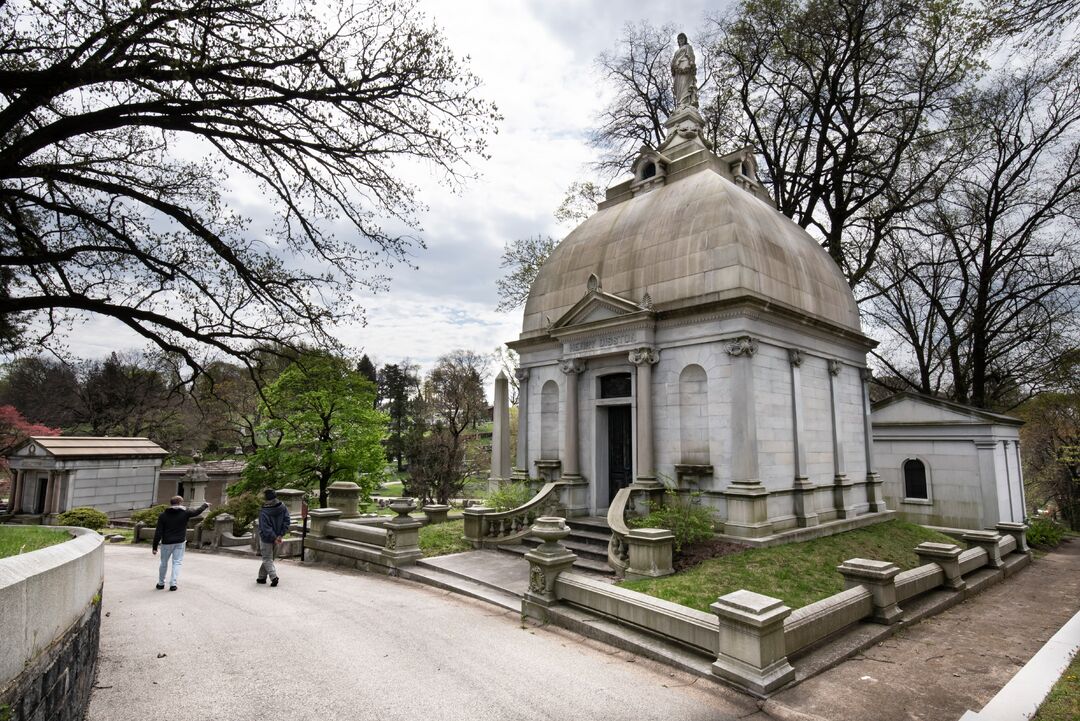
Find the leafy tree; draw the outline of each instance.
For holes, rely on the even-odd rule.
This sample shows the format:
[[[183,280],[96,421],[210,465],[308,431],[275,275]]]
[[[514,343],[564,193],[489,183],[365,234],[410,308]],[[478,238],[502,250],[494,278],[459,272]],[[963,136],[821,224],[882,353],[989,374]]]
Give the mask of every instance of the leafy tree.
[[[7,404],[15,407],[31,422],[62,428],[73,427],[78,421],[78,410],[81,405],[80,384],[75,367],[59,360],[42,355],[17,358],[5,367],[3,376],[0,380],[0,405]]]
[[[386,447],[387,457],[394,460],[399,472],[404,470],[404,459],[409,444],[408,440],[412,429],[419,421],[417,417],[420,405],[420,390],[416,366],[404,361],[399,364],[385,364],[379,374],[378,394],[389,420]]]
[[[527,299],[531,287],[539,270],[558,242],[550,237],[538,237],[513,240],[505,245],[500,267],[509,269],[508,274],[496,282],[499,299],[498,311],[510,311],[523,305]]]
[[[357,315],[355,290],[381,288],[385,277],[368,275],[368,270],[406,259],[419,240],[385,231],[379,219],[416,230],[417,194],[396,164],[424,162],[452,185],[460,181],[468,158],[484,154],[485,136],[499,118],[491,104],[476,97],[479,80],[468,72],[409,0],[274,2],[270,0],[145,0],[139,3],[86,0],[11,0],[0,5],[0,333],[9,338],[35,319],[49,338],[67,317],[91,314],[110,316],[200,371],[202,351],[252,359],[275,341],[296,347],[305,337],[334,348],[329,326]],[[230,182],[269,202],[273,215],[256,224],[232,197]]]
[[[320,507],[327,506],[327,486],[336,481],[356,481],[368,496],[378,482],[377,477],[386,463],[382,444],[387,422],[386,416],[373,408],[376,389],[358,370],[355,363],[344,358],[327,355],[311,355],[303,358],[288,368],[264,390],[264,411],[266,419],[257,430],[265,440],[246,466],[242,480],[229,489],[230,495],[270,487],[318,488]]]
[[[60,436],[60,430],[27,421],[17,409],[9,405],[0,405],[0,471],[6,471],[8,467],[7,462],[7,456],[19,445],[31,436]]]

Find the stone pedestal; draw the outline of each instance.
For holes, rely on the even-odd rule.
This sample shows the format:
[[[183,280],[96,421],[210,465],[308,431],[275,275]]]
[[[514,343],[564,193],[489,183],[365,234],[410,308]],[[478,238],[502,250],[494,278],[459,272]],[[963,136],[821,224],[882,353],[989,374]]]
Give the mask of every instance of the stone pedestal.
[[[442,504],[427,504],[422,509],[426,516],[428,524],[446,523],[450,506]]]
[[[854,495],[855,482],[847,478],[847,475],[838,475],[834,477],[833,488],[833,497],[835,510],[837,519],[855,518]]]
[[[1001,535],[995,531],[970,531],[962,535],[962,540],[968,542],[971,547],[977,547],[986,551],[988,559],[987,566],[993,569],[999,569],[1003,567],[1004,563],[1001,557],[999,543],[1001,539]]]
[[[196,464],[188,473],[183,482],[185,505],[188,509],[195,509],[202,505],[206,500],[206,490],[209,483],[209,479],[205,471],[201,465]]]
[[[1027,525],[1023,523],[1005,522],[996,524],[995,529],[1003,535],[1008,535],[1012,536],[1016,543],[1016,552],[1030,554],[1030,549],[1026,541],[1026,535]]]
[[[214,518],[213,523],[213,537],[211,541],[211,545],[216,548],[221,546],[221,540],[226,533],[230,534],[234,533],[234,517],[227,513],[221,513]]]
[[[814,503],[815,485],[805,477],[796,477],[794,484],[792,496],[793,500],[793,508],[796,518],[798,527],[802,528],[815,526],[819,524],[819,516],[816,512]]]
[[[966,589],[966,583],[962,577],[959,562],[959,557],[962,552],[960,545],[930,542],[922,542],[914,549],[921,564],[936,563],[942,570],[946,579],[944,586],[950,590],[959,591]]]
[[[324,508],[322,509],[310,509],[309,514],[310,525],[308,535],[319,537],[326,537],[326,526],[328,522],[342,519],[342,511],[332,508]],[[253,538],[257,538],[259,533],[253,533]]]
[[[344,519],[359,517],[358,506],[361,490],[356,483],[348,481],[339,481],[327,486],[328,498],[328,507],[340,510]]]
[[[861,585],[871,592],[874,612],[870,620],[887,625],[894,624],[902,618],[902,612],[897,603],[895,579],[900,570],[896,564],[882,561],[855,558],[844,561],[837,569],[844,576],[845,590]]]
[[[296,517],[301,515],[302,511],[302,503],[306,492],[300,490],[287,488],[276,491],[277,496],[288,509],[290,516]]]
[[[769,694],[794,679],[795,671],[787,660],[784,633],[784,620],[792,611],[780,600],[745,590],[740,590],[721,597],[709,607],[719,618],[719,651],[717,659],[712,666],[713,673],[758,696]]]
[[[577,556],[559,543],[571,532],[565,524],[565,519],[560,517],[544,516],[537,519],[532,527],[530,535],[544,541],[541,545],[525,554],[525,559],[530,563],[529,586],[525,594],[524,608],[531,604],[544,608],[551,606],[558,601],[555,592],[555,583],[559,574],[572,566]]]
[[[638,528],[630,530],[625,539],[629,550],[629,565],[625,572],[625,579],[630,580],[659,577],[674,574],[673,563],[674,535],[667,529]]]
[[[865,486],[866,488],[866,493],[869,505],[869,512],[874,513],[888,511],[883,494],[883,482],[878,473],[872,472],[866,476]]]
[[[494,509],[482,506],[473,506],[463,510],[464,531],[463,532],[465,538],[471,542],[474,548],[480,548],[482,545],[484,530],[483,517],[487,514],[494,512]]]
[[[409,514],[417,508],[414,499],[408,498],[396,499],[390,503],[390,507],[397,515],[383,526],[387,533],[386,545],[383,554],[395,567],[409,564],[422,557],[422,553],[418,546],[418,530],[424,525],[423,521],[412,518]]]
[[[772,524],[768,519],[767,499],[769,494],[767,489],[757,480],[746,480],[744,481],[734,481],[723,493],[727,501],[727,518],[724,523],[724,533],[728,535],[751,538],[763,537],[772,534]]]

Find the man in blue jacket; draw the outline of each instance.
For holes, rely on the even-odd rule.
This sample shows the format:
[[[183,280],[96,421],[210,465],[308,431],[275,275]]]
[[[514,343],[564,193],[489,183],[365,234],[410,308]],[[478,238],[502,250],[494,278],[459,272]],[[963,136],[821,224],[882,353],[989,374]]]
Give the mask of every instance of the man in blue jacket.
[[[160,544],[162,552],[159,568],[159,577],[156,587],[159,591],[164,588],[167,569],[171,560],[172,569],[169,590],[176,591],[185,548],[188,520],[204,512],[210,504],[204,503],[196,510],[188,510],[182,504],[184,500],[182,496],[175,496],[170,499],[170,506],[159,515],[151,552],[156,555]]]
[[[282,543],[283,537],[289,530],[291,523],[291,518],[287,507],[278,499],[274,490],[267,488],[264,492],[264,502],[260,511],[258,525],[262,561],[256,582],[264,585],[270,577],[270,585],[275,587],[280,583],[274,562],[275,548]]]

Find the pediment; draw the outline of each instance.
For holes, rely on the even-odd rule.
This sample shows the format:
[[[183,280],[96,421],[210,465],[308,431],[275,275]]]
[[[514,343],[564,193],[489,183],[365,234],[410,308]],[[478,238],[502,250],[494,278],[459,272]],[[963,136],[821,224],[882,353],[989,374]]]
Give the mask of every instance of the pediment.
[[[650,309],[649,308],[604,291],[598,288],[590,291],[551,326],[552,331],[595,322],[609,320],[642,312]]]
[[[52,454],[47,450],[33,440],[27,440],[11,453],[11,457],[29,458],[47,456]]]
[[[1022,425],[1018,419],[941,399],[928,397],[910,393],[901,393],[874,404],[872,411],[872,422],[876,424],[901,424],[964,425],[985,424]]]

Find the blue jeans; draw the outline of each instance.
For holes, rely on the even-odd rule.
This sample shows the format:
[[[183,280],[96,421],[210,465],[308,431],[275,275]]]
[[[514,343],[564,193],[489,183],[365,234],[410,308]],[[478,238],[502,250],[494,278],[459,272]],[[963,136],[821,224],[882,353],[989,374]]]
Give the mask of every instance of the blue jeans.
[[[185,549],[185,542],[171,544],[160,544],[159,584],[164,584],[167,570],[170,558],[172,562],[172,566],[170,586],[176,586],[178,582]]]

